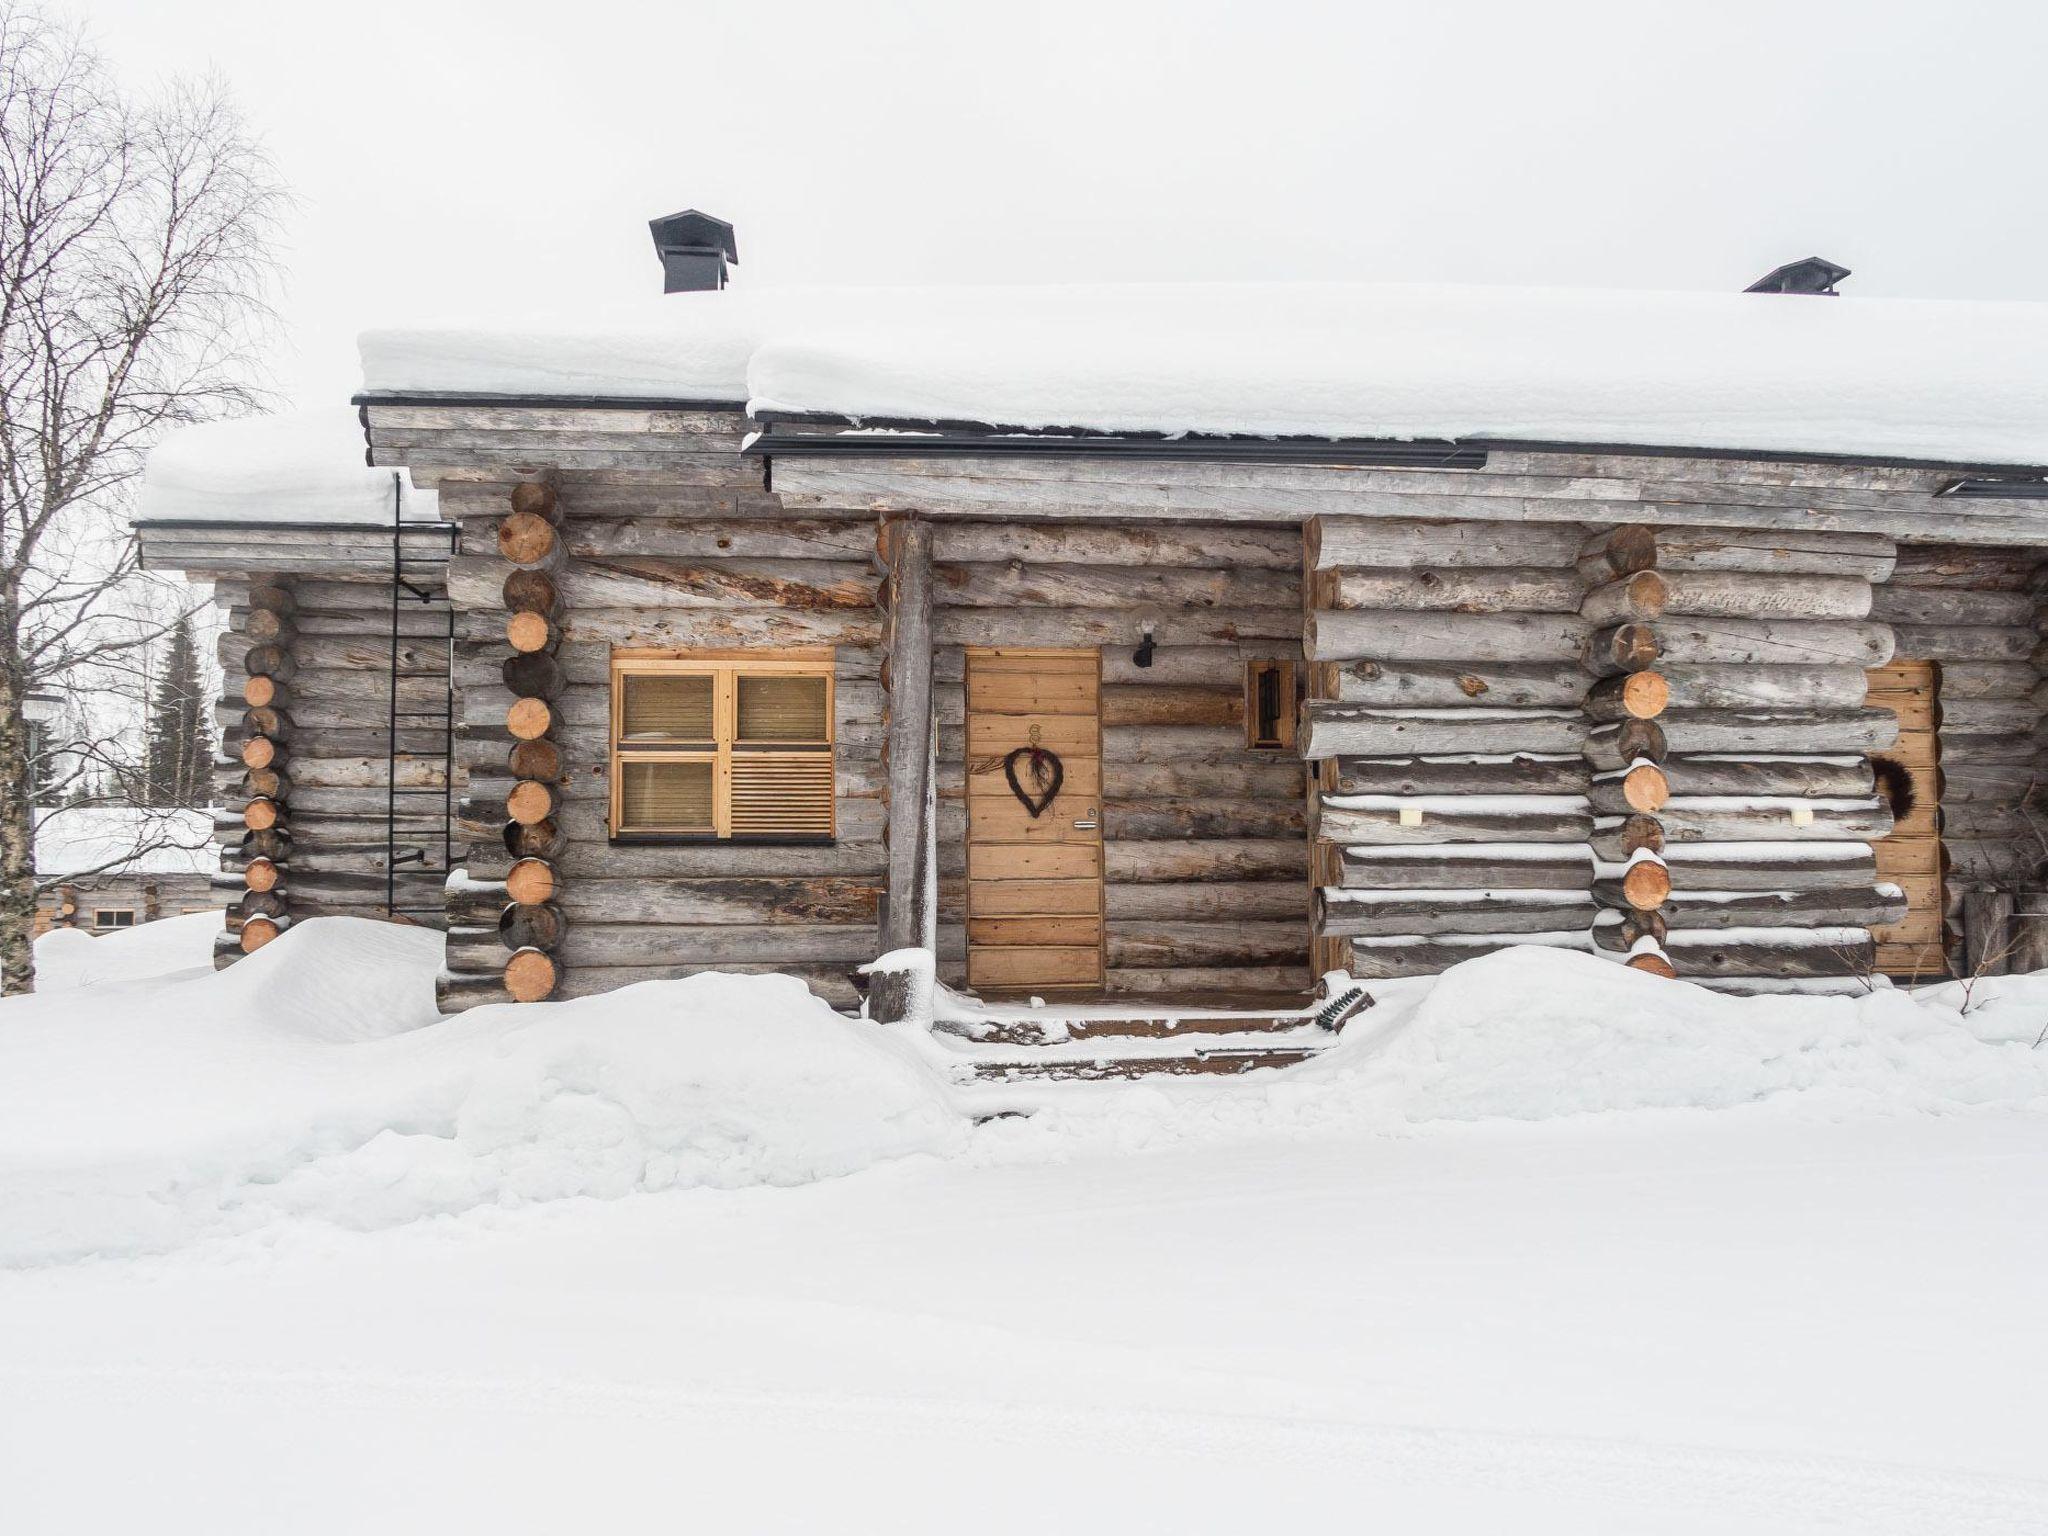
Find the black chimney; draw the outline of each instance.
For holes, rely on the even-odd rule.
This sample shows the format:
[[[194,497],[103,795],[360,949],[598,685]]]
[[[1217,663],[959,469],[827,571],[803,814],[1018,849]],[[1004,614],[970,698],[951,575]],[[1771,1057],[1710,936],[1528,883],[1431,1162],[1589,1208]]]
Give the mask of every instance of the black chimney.
[[[1779,266],[1743,291],[1753,293],[1774,293],[1836,296],[1836,284],[1850,275],[1850,269],[1816,256]]]
[[[664,293],[717,290],[726,286],[729,266],[738,264],[733,225],[693,209],[650,221],[650,230],[664,270]]]

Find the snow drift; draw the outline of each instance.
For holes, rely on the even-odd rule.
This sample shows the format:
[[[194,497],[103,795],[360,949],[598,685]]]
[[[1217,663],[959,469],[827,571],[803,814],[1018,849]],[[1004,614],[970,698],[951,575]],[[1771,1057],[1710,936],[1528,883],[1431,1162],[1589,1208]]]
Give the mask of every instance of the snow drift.
[[[601,997],[529,1008],[501,1005],[438,1020],[431,987],[442,947],[439,933],[356,919],[307,921],[230,970],[183,979],[108,984],[0,1004],[0,1262],[31,1262],[154,1249],[295,1214],[365,1229],[491,1205],[699,1185],[796,1184],[851,1172],[884,1158],[949,1147],[964,1131],[931,1071],[878,1027],[839,1017],[792,978],[711,976],[638,985]]]
[[[711,975],[634,986],[596,998],[437,1017],[432,988],[442,939],[429,931],[349,918],[307,921],[229,971],[101,982],[0,1004],[0,1262],[19,1264],[152,1250],[291,1217],[369,1229],[485,1207],[701,1186],[805,1184],[920,1152],[1001,1161],[1249,1136],[1356,1136],[1446,1122],[1765,1106],[1778,1113],[1829,1116],[1987,1110],[2048,1112],[2048,1049],[2032,1048],[2048,1016],[2048,976],[1982,983],[1969,1013],[1958,988],[1839,997],[1731,998],[1645,976],[1588,955],[1525,947],[1471,961],[1433,979],[1374,984],[1380,1002],[1314,1063],[1235,1079],[988,1089],[958,1082],[959,1060],[915,1030],[888,1030],[835,1014],[793,978]],[[115,964],[125,944],[183,966],[191,957],[147,929],[88,942]],[[977,1116],[1008,1107],[1035,1113],[975,1126]]]

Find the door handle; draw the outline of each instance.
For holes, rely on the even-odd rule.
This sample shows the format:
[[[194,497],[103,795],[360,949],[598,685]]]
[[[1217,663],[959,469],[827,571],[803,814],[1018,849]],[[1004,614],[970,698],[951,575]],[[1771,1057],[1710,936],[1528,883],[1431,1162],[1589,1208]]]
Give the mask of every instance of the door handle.
[[[1098,825],[1096,808],[1091,806],[1086,813],[1084,817],[1075,819],[1072,824],[1075,829],[1095,829]]]

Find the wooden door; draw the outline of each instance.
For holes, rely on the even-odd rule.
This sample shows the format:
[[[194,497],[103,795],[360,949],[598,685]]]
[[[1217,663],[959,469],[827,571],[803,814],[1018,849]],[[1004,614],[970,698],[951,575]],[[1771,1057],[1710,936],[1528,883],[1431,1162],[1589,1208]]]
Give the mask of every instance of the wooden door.
[[[1908,913],[1902,922],[1874,929],[1879,972],[1899,977],[1945,975],[1941,850],[1937,817],[1939,792],[1935,665],[1929,661],[1900,660],[1868,672],[1867,704],[1892,710],[1899,718],[1899,737],[1894,747],[1876,757],[1890,759],[1910,778],[1913,807],[1874,848],[1879,880],[1900,885],[1908,900]]]
[[[969,649],[966,654],[968,980],[971,988],[990,993],[1048,993],[1099,988],[1103,983],[1103,853],[1101,828],[1100,659],[1097,650]],[[1057,795],[1037,816],[1021,801],[1004,769],[1011,753],[1035,745],[1057,756],[1061,773]],[[1024,791],[1037,792],[1028,758],[1011,764]]]

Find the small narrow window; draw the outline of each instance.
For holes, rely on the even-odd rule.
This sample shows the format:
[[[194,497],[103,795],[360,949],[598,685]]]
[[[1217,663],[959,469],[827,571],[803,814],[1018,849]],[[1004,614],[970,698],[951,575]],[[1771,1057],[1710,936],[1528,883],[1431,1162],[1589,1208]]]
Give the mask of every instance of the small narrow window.
[[[1297,694],[1297,669],[1294,661],[1282,659],[1252,659],[1245,664],[1245,719],[1247,747],[1256,750],[1288,750],[1294,747]]]
[[[95,909],[93,913],[93,928],[98,929],[111,929],[133,927],[136,921],[136,911],[132,909]]]
[[[613,663],[612,836],[642,838],[828,841],[835,835],[834,678],[831,658],[777,656],[731,659],[671,654],[616,656]]]

